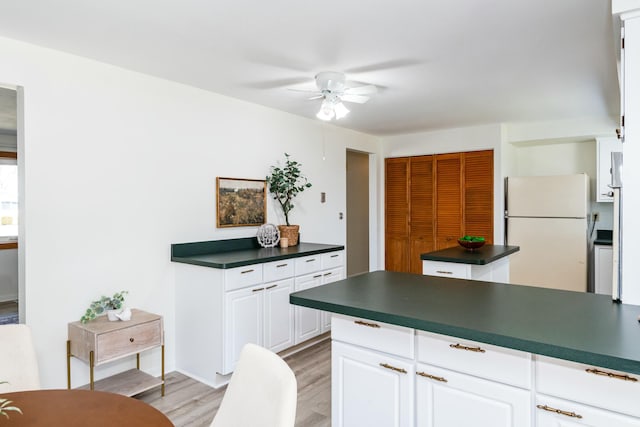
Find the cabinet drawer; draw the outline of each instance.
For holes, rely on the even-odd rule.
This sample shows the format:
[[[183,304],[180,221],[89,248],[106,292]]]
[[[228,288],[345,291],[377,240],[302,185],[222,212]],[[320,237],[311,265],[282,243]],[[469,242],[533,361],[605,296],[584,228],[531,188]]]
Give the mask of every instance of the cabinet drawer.
[[[614,427],[640,427],[640,419],[630,417],[565,400],[538,394],[536,397],[536,404],[534,408],[536,423],[537,426],[559,426]]]
[[[276,261],[263,264],[263,272],[264,282],[270,282],[283,279],[289,278],[294,276],[294,262],[291,258],[286,260]]]
[[[524,352],[467,340],[458,339],[453,337],[419,331],[417,341],[418,361],[496,381],[524,388],[531,388],[531,376],[532,362],[530,354]]]
[[[324,270],[338,267],[342,267],[344,263],[343,259],[344,255],[344,251],[339,251],[323,254],[322,253],[321,260],[321,268]]]
[[[435,261],[423,261],[423,275],[428,275],[446,277],[456,278],[469,279],[469,265],[465,264],[445,262]]]
[[[598,367],[536,355],[536,388],[541,393],[559,397],[586,404],[640,417],[640,376]],[[612,376],[606,374],[611,372]]]
[[[263,274],[262,264],[256,264],[224,270],[225,291],[234,290],[257,284],[262,282]]]
[[[333,314],[331,323],[332,339],[396,355],[407,358],[414,358],[414,329],[403,327],[370,320],[338,315]]]
[[[295,259],[295,275],[298,276],[321,270],[321,255],[313,255],[315,256],[310,256],[298,258]]]
[[[162,321],[159,319],[154,321],[98,335],[97,338],[95,360],[96,365],[124,356],[141,352],[142,351],[162,344]]]

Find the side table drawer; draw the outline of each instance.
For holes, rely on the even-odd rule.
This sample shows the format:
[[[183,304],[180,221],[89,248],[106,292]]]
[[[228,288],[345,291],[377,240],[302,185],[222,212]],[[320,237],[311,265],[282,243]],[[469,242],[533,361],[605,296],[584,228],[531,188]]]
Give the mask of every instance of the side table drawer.
[[[97,335],[95,365],[128,355],[138,353],[145,350],[162,344],[162,326],[161,319],[146,323]]]

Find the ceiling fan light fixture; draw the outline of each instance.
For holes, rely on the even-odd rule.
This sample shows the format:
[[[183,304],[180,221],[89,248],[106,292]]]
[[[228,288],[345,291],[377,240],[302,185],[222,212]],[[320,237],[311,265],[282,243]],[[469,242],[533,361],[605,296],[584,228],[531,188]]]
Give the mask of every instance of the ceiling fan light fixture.
[[[321,120],[326,121],[330,121],[335,115],[335,113],[333,103],[326,99],[322,102],[320,109],[317,114],[316,117]]]
[[[342,102],[338,102],[334,107],[335,116],[336,120],[343,118],[348,114],[349,114],[350,110],[346,108]]]

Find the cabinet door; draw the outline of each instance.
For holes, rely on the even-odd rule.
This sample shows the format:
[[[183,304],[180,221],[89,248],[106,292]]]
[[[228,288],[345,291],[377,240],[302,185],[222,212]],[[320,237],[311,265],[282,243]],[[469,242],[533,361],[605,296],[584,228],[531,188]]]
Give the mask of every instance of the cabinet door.
[[[529,391],[467,375],[457,373],[429,365],[418,364],[416,370],[416,421],[417,427],[457,427],[464,426],[485,427],[527,427],[531,425],[531,396]]]
[[[410,169],[410,272],[418,274],[422,274],[422,266],[420,255],[434,250],[433,213],[433,156],[420,156],[411,158]]]
[[[463,208],[462,197],[462,153],[456,153],[452,154],[435,155],[436,195],[435,225],[436,235],[435,251],[458,245],[457,239],[463,235],[463,219],[462,212]]]
[[[295,314],[295,344],[302,342],[320,334],[321,332],[321,311],[314,309],[297,306],[294,308]],[[300,291],[312,288],[318,286],[322,283],[322,273],[303,276],[295,278],[295,290]]]
[[[409,271],[409,202],[409,158],[390,158],[385,160],[385,270],[405,272]]]
[[[294,345],[293,306],[289,304],[289,295],[293,290],[293,279],[290,279],[281,281],[265,284],[264,299],[264,347],[274,352],[278,352]]]
[[[493,162],[493,150],[485,150],[487,151],[468,152],[464,153],[464,228],[463,235],[483,236],[488,244],[493,244],[493,208],[494,204],[493,195],[493,179],[494,175]]]
[[[596,245],[594,246],[595,258],[595,269],[594,273],[595,279],[595,293],[610,295],[612,294],[613,270],[613,246]]]
[[[413,362],[334,341],[332,345],[332,427],[412,427],[414,418],[413,401]]]
[[[343,269],[344,268],[340,267],[323,272],[322,285],[330,283],[335,282],[344,278]],[[328,332],[331,328],[331,319],[332,313],[323,311],[321,315],[321,333]]]
[[[260,286],[225,293],[224,357],[223,370],[222,374],[227,374],[232,372],[238,359],[243,346],[247,343],[253,343],[259,345],[263,345],[263,304],[264,288]]]
[[[536,398],[535,418],[537,427],[634,427],[640,427],[640,419],[626,416],[617,413],[596,408],[564,400],[542,395],[538,395]]]

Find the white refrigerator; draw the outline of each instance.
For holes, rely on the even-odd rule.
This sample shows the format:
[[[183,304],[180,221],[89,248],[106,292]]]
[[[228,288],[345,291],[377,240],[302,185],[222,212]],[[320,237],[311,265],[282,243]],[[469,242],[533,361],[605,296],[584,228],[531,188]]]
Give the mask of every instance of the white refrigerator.
[[[574,175],[519,177],[509,177],[505,179],[506,194],[505,207],[506,226],[505,231],[507,244],[520,246],[520,251],[510,256],[510,283],[576,291],[587,291],[587,282],[589,177],[585,174]]]

